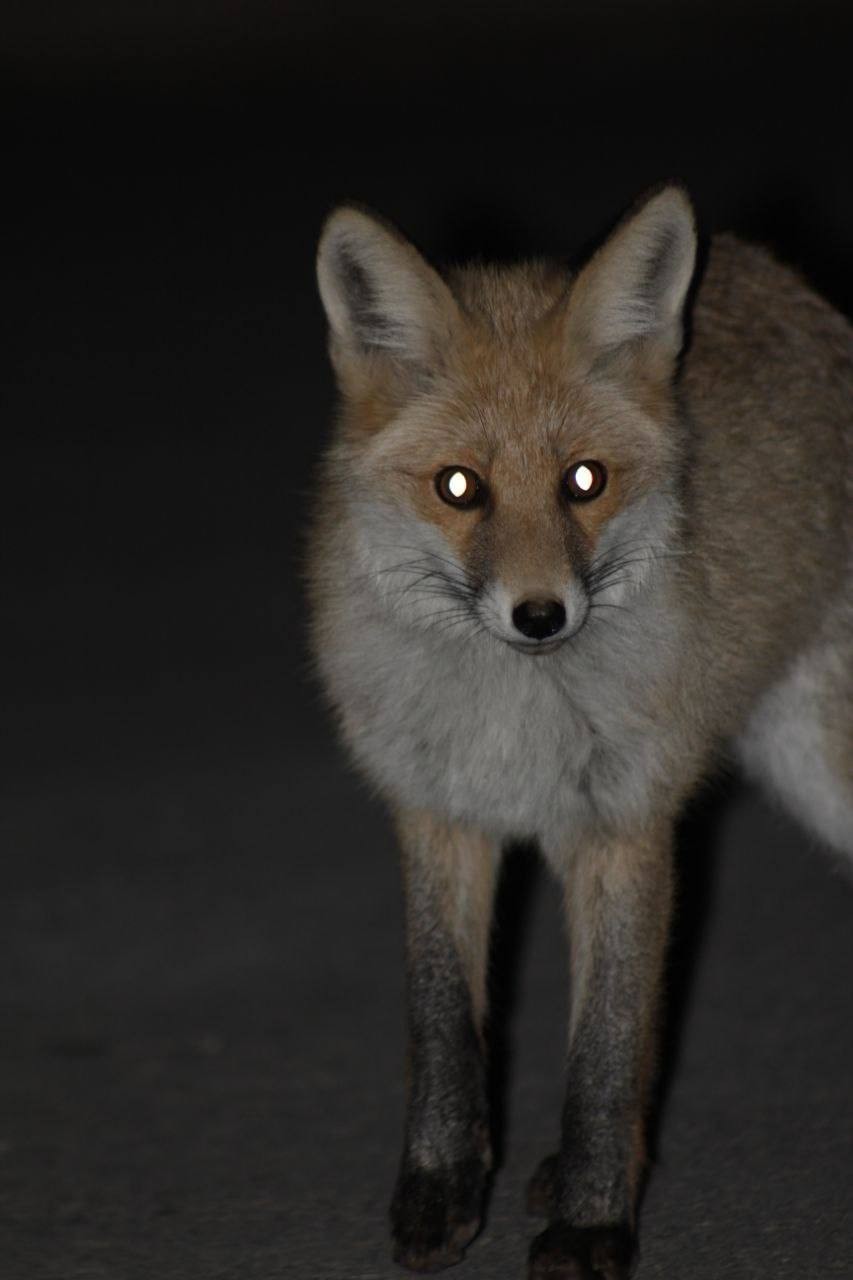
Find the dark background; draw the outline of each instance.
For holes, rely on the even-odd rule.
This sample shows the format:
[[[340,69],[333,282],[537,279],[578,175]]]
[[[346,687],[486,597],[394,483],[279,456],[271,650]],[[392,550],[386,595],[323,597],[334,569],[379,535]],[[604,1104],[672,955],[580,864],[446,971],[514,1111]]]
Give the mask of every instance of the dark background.
[[[393,842],[382,812],[346,769],[307,673],[299,548],[333,400],[312,261],[320,220],[336,201],[354,197],[382,211],[437,260],[539,253],[575,255],[647,186],[672,175],[687,181],[707,229],[732,228],[773,245],[849,315],[852,307],[851,7],[680,3],[399,4],[89,3],[5,6],[0,20],[3,210],[3,882],[0,916],[0,1274],[9,1279],[391,1277],[385,1221],[402,1116],[402,938]],[[702,799],[684,830],[680,924],[669,970],[673,992],[653,1174],[643,1210],[641,1278],[851,1276],[853,891],[838,867],[752,791],[729,781]],[[503,1156],[488,1224],[458,1276],[519,1277],[531,1232],[520,1211],[523,1179],[556,1139],[566,988],[554,894],[531,860],[518,856],[504,895],[496,958],[496,1042]]]

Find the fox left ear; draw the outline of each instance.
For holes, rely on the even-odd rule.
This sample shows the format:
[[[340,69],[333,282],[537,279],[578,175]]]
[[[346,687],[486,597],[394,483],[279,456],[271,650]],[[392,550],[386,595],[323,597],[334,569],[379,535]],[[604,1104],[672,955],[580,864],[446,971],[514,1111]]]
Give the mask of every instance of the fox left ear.
[[[421,377],[436,365],[455,325],[459,310],[447,285],[411,244],[387,223],[359,208],[345,205],[331,214],[322,230],[317,255],[318,286],[330,327],[330,354],[339,378],[345,387],[376,364],[377,357],[387,367],[410,377]]]
[[[650,378],[663,380],[671,377],[683,342],[683,311],[696,260],[696,224],[692,206],[684,189],[671,184],[648,197],[620,223],[580,272],[569,293],[566,319],[569,341],[590,367],[617,356],[629,370]]]

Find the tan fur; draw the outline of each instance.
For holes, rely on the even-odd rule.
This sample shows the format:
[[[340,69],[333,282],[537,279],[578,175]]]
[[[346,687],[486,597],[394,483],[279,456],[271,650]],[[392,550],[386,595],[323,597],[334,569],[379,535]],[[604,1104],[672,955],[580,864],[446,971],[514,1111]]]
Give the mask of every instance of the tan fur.
[[[486,981],[489,937],[499,849],[494,842],[475,830],[468,830],[439,821],[429,813],[401,809],[395,816],[403,857],[404,880],[410,896],[429,895],[458,952],[471,995],[476,1028],[481,1032],[486,1008]]]
[[[628,1276],[624,1231],[632,1229],[643,1153],[643,1114],[653,1066],[661,978],[672,897],[673,826],[686,797],[725,752],[735,753],[829,843],[853,855],[853,335],[847,322],[765,252],[724,236],[713,241],[692,313],[692,340],[679,368],[683,309],[695,261],[693,212],[682,190],[667,187],[640,202],[576,276],[554,264],[462,268],[440,277],[401,237],[359,210],[333,214],[321,240],[317,266],[342,400],[338,429],[325,463],[311,562],[315,655],[348,745],[397,815],[406,879],[412,1074],[404,1156],[392,1213],[398,1259],[421,1270],[456,1262],[479,1223],[488,1148],[482,1044],[490,913],[500,847],[509,837],[535,837],[564,888],[573,963],[568,1081],[560,1156],[534,1184],[534,1202],[550,1195],[552,1224],[533,1246],[530,1276],[589,1274],[597,1265],[573,1231],[593,1228],[622,1259],[607,1274]],[[481,478],[483,502],[465,510],[442,501],[435,479],[449,465],[470,468]],[[607,487],[588,503],[567,498],[565,470],[585,459],[606,467]],[[526,631],[531,604],[559,607],[556,633]]]
[[[679,567],[684,603],[695,615],[697,633],[714,648],[719,684],[701,713],[718,734],[736,730],[741,711],[819,616],[807,603],[839,586],[846,571],[851,509],[847,456],[837,423],[849,415],[849,364],[841,364],[835,385],[825,377],[825,343],[849,349],[849,328],[792,275],[758,250],[721,236],[714,244],[695,310],[693,342],[680,391],[702,429],[694,434],[690,464],[689,558]],[[657,485],[676,466],[672,390],[667,380],[646,380],[629,400],[618,383],[585,381],[585,363],[556,336],[564,326],[554,310],[567,298],[571,310],[571,277],[554,266],[535,263],[510,269],[467,267],[448,276],[457,307],[443,323],[454,339],[441,356],[430,395],[413,403],[412,388],[381,352],[358,365],[371,390],[345,399],[341,421],[341,458],[358,456],[386,489],[403,494],[422,517],[440,528],[463,562],[469,561],[484,514],[450,509],[435,496],[434,475],[445,464],[469,465],[492,485],[497,515],[489,520],[489,537],[506,572],[527,583],[533,562],[542,585],[567,569],[565,555],[548,547],[552,524],[547,520],[562,469],[570,460],[600,456],[609,466],[609,484],[601,500],[573,512],[579,538],[593,555],[600,530],[623,507]],[[336,456],[333,452],[325,504],[312,553],[314,582],[324,579],[335,550]],[[758,526],[772,532],[774,547],[764,547],[759,573],[749,573]],[[791,383],[792,360],[801,362],[797,379]],[[345,387],[358,380],[347,372]]]
[[[596,949],[603,944],[602,934],[614,919],[618,919],[620,904],[633,900],[642,892],[649,895],[643,905],[653,923],[649,941],[649,983],[656,989],[660,979],[660,943],[666,932],[672,893],[671,842],[668,824],[659,824],[648,831],[610,841],[590,841],[573,860],[565,887],[567,919],[570,939],[573,986],[570,1033],[570,1043],[588,999]]]
[[[541,518],[556,503],[561,476],[569,464],[602,454],[602,436],[607,441],[608,485],[600,500],[576,509],[577,536],[589,555],[593,556],[599,531],[621,507],[660,481],[660,468],[670,465],[667,438],[650,418],[638,421],[618,397],[601,390],[591,394],[567,358],[547,309],[533,309],[536,285],[544,270],[537,264],[511,273],[500,294],[496,278],[485,272],[480,310],[474,310],[475,276],[467,271],[452,280],[470,307],[456,322],[454,346],[446,358],[440,391],[415,410],[373,390],[351,402],[341,424],[345,437],[353,437],[381,482],[405,495],[421,517],[439,527],[464,564],[473,556],[472,545],[483,516],[450,507],[437,498],[433,478],[445,465],[468,465],[488,482],[498,516],[490,522],[494,564],[520,595],[526,587],[547,589],[549,581],[565,576],[566,558],[554,524]],[[667,393],[656,387],[654,406],[664,424],[670,410]],[[372,362],[371,374],[379,376],[380,361]]]

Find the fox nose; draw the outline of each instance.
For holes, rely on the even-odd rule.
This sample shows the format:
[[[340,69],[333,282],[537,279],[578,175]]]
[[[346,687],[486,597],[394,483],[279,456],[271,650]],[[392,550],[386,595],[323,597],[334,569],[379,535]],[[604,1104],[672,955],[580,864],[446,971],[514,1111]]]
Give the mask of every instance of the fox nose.
[[[561,602],[553,599],[539,600],[531,599],[520,602],[514,609],[512,615],[513,624],[522,634],[531,639],[542,640],[555,635],[563,628],[566,620],[565,608]]]

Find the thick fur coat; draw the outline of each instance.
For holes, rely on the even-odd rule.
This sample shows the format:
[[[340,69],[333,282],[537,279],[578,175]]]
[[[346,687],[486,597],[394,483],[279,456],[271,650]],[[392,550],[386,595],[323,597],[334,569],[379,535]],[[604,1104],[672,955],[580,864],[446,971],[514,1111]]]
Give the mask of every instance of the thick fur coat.
[[[396,813],[409,895],[409,973],[436,964],[444,977],[409,986],[414,1070],[404,1161],[393,1214],[398,1258],[414,1268],[453,1262],[476,1229],[485,1179],[459,1174],[463,1164],[489,1165],[479,1089],[465,1084],[481,1049],[459,1048],[464,1070],[435,1057],[435,1005],[454,974],[455,1010],[479,1041],[485,1001],[483,972],[495,868],[506,839],[535,837],[565,887],[572,941],[573,1005],[563,1152],[546,1177],[550,1226],[533,1248],[531,1276],[576,1276],[603,1249],[612,1277],[627,1273],[661,960],[670,912],[670,832],[687,796],[722,756],[737,755],[821,839],[853,855],[853,336],[847,322],[769,254],[725,235],[712,241],[700,280],[694,280],[696,240],[691,206],[681,189],[667,186],[634,208],[578,274],[542,262],[511,268],[468,267],[440,276],[396,232],[357,208],[333,213],[322,236],[317,271],[342,399],[337,429],[323,469],[310,564],[315,657],[350,751]],[[460,1099],[456,1114],[435,1119],[441,1074]],[[613,1075],[615,1100],[599,1104],[585,1073]],[[437,1219],[420,1184],[427,1170],[445,1201]],[[612,1134],[603,1145],[588,1135],[587,1116]],[[604,484],[588,500],[571,477]],[[583,1021],[602,999],[609,1012]],[[455,500],[447,476],[469,495]]]

